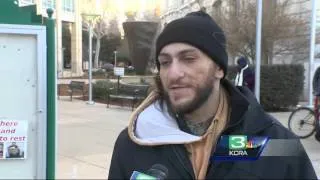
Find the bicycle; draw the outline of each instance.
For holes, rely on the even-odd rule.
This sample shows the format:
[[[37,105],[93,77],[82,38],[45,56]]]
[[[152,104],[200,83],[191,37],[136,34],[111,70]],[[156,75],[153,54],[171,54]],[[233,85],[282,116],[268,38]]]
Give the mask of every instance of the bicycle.
[[[302,139],[307,138],[311,136],[315,133],[317,129],[315,128],[320,128],[319,123],[320,125],[319,118],[319,100],[320,100],[319,96],[315,96],[314,104],[313,109],[308,107],[300,107],[295,110],[290,114],[288,122],[288,126],[289,130]]]

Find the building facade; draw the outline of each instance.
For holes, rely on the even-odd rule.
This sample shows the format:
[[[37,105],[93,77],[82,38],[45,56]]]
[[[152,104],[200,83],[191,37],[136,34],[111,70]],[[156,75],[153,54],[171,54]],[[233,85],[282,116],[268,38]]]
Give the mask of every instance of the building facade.
[[[249,2],[255,2],[254,0],[250,0],[246,1],[242,0],[165,0],[162,7],[161,16],[162,25],[163,25],[175,19],[182,17],[189,12],[198,10],[202,7],[204,7],[208,13],[215,17],[224,16],[229,13],[225,13],[232,11],[236,14],[240,12],[245,9]],[[287,7],[285,13],[300,20],[310,24],[311,16],[311,0],[290,0]],[[296,62],[302,62],[306,59],[294,54],[293,54],[285,57],[281,56],[281,57],[274,56],[271,63],[290,63],[291,61]],[[265,18],[272,14],[276,7],[277,2],[284,2],[287,0],[266,0],[268,1],[263,1],[264,17]],[[320,28],[320,3],[318,0],[317,9],[317,30],[318,38],[319,40]],[[302,29],[305,38],[309,38],[310,31],[310,27],[309,29]],[[319,42],[316,46],[316,53],[320,53],[320,45]],[[233,63],[235,57],[231,57],[230,62]],[[298,32],[298,28],[293,30]],[[274,48],[277,48],[276,44]],[[294,39],[295,37],[291,37]]]
[[[144,12],[150,12],[155,11],[159,16],[160,10],[164,1],[162,0],[111,0],[18,0],[20,6],[36,5],[37,9],[37,14],[47,17],[46,9],[50,8],[54,9],[53,17],[56,21],[56,54],[58,77],[77,77],[83,75],[83,71],[86,67],[87,62],[83,62],[83,51],[87,51],[82,46],[82,32],[83,28],[82,23],[83,18],[81,14],[93,14],[100,15],[115,16],[118,22],[118,27],[122,36],[124,36],[124,32],[121,24],[127,19],[125,13],[129,11],[136,12],[137,16],[136,20],[143,20]],[[62,31],[65,24],[69,24],[69,28],[71,36],[71,59],[64,59],[65,46],[62,42],[63,35]],[[67,61],[69,67],[65,67]]]
[[[214,16],[225,15],[225,11],[233,10],[234,13],[238,13],[241,9],[245,8],[249,1],[254,1],[252,0],[192,0],[165,0],[165,4],[164,2],[161,13],[161,20],[163,25],[173,20],[183,16],[187,13],[192,11],[199,10],[201,7],[205,7],[206,11],[210,14]],[[298,29],[300,28],[288,29],[301,32],[302,37],[306,39],[307,43],[304,45],[309,52],[310,43],[308,43],[310,39],[310,33],[311,11],[311,0],[290,0],[286,9],[286,14],[304,22],[307,24],[306,29]],[[308,96],[308,87],[309,65],[308,61],[310,57],[308,52],[307,57],[305,53],[303,57],[297,52],[289,53],[290,54],[278,56],[274,55],[272,59],[272,64],[276,64],[285,63],[285,64],[294,63],[298,62],[303,64],[305,68],[305,76],[304,91],[302,96],[302,100],[307,100]],[[316,30],[316,40],[315,54],[317,55],[314,62],[312,70],[312,75],[319,66],[320,68],[320,1],[316,0],[317,17]],[[264,15],[265,17],[272,13],[275,8],[276,2],[285,2],[285,0],[263,0]],[[229,63],[234,65],[236,57],[229,56]],[[294,42],[296,37],[292,37],[285,40],[279,40],[282,41],[289,41]],[[276,48],[282,48],[277,45],[277,41],[275,41],[273,47]]]
[[[46,10],[51,7],[54,11],[53,17],[56,21],[56,57],[58,77],[83,76],[82,63],[82,28],[81,5],[81,0],[19,0],[19,6],[25,6],[32,5],[36,4],[37,10],[37,14],[41,15],[45,17],[47,16]],[[64,69],[64,63],[63,54],[65,49],[62,44],[62,23],[64,22],[71,23],[69,28],[71,33],[71,58],[70,62],[71,66],[71,69]]]

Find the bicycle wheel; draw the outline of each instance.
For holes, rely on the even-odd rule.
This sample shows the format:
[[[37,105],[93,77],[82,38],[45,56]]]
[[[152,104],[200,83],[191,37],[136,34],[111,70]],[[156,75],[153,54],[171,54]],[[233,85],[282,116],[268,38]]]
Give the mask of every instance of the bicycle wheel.
[[[290,116],[289,115],[288,126],[289,130],[301,138],[306,138],[312,135],[315,131],[315,125],[316,119],[314,113],[315,112],[311,109],[306,107],[300,107],[292,112]]]

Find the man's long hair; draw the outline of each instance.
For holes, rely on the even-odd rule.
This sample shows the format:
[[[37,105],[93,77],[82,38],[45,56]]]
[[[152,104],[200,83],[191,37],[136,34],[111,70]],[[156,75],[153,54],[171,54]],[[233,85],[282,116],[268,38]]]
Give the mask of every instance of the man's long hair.
[[[173,108],[172,108],[170,103],[166,102],[165,94],[164,89],[160,78],[159,71],[154,78],[154,83],[152,87],[152,90],[158,93],[158,99],[160,107],[159,107],[161,111],[164,111],[165,104],[167,106],[167,110],[170,116],[174,117],[176,116],[176,113],[174,113]]]

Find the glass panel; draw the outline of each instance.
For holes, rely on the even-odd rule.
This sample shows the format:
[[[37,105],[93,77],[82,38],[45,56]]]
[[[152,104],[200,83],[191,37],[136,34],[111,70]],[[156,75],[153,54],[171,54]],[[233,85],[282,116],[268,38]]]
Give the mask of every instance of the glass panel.
[[[44,8],[47,8],[45,9],[50,8],[55,9],[55,0],[43,0],[43,4]]]
[[[36,0],[19,0],[19,5],[21,6],[25,6],[30,5],[36,3],[34,1]]]
[[[74,0],[63,0],[63,10],[67,12],[74,12]]]

